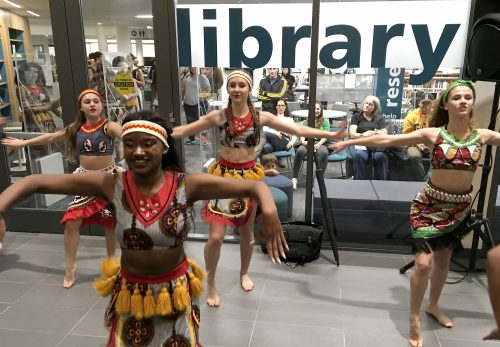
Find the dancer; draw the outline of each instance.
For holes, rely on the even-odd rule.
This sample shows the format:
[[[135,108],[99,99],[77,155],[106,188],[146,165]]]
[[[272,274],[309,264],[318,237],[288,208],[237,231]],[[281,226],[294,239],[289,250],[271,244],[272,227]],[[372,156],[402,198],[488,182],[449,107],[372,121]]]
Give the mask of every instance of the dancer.
[[[75,121],[63,129],[53,133],[49,133],[27,140],[11,138],[2,139],[2,144],[15,148],[38,145],[47,145],[64,139],[68,157],[73,158],[79,157],[80,166],[74,173],[97,170],[111,172],[117,169],[113,161],[114,146],[113,140],[121,135],[121,127],[117,123],[106,120],[103,116],[103,105],[101,95],[94,90],[88,89],[81,92],[77,99],[79,108]],[[106,249],[109,256],[113,256],[115,252],[114,222],[111,216],[111,212],[107,207],[108,203],[102,199],[89,196],[75,196],[73,200],[69,205],[66,212],[61,221],[65,225],[64,234],[64,241],[66,272],[63,282],[63,288],[69,288],[74,284],[76,267],[76,255],[80,238],[80,227],[89,224],[98,224],[105,228]],[[0,249],[3,243],[4,234],[0,234]]]
[[[123,123],[124,156],[130,170],[123,173],[88,172],[77,175],[31,175],[7,188],[0,196],[0,232],[5,232],[5,222],[2,216],[9,206],[24,196],[37,192],[75,194],[100,196],[115,206],[118,239],[122,248],[121,264],[116,264],[111,256],[102,261],[102,277],[93,284],[100,295],[112,295],[105,317],[106,324],[111,329],[107,346],[200,346],[198,334],[200,312],[195,299],[203,290],[201,282],[205,274],[192,259],[187,260],[183,245],[193,220],[191,213],[193,203],[198,200],[213,198],[227,198],[232,196],[251,197],[259,203],[264,221],[263,230],[271,251],[270,257],[275,263],[284,252],[285,241],[271,192],[264,183],[222,178],[206,174],[186,175],[180,171],[171,131],[165,120],[146,110],[126,117]]]
[[[260,180],[264,178],[264,171],[261,165],[255,163],[255,146],[259,141],[260,127],[265,125],[282,132],[299,136],[315,138],[339,138],[343,137],[344,128],[334,133],[285,123],[269,112],[258,112],[254,107],[250,98],[250,94],[252,87],[252,79],[245,71],[235,70],[228,75],[226,88],[229,95],[228,107],[223,110],[214,110],[198,120],[189,124],[175,127],[172,136],[176,138],[182,138],[214,127],[219,127],[221,135],[221,151],[219,161],[210,168],[209,173],[219,176],[240,178],[254,180]],[[209,237],[205,249],[205,261],[208,274],[207,283],[207,302],[209,306],[219,306],[219,297],[215,282],[215,274],[224,237],[226,225],[240,229],[240,251],[241,255],[240,282],[243,291],[251,291],[255,285],[248,275],[248,270],[254,248],[253,227],[256,212],[251,199],[227,199],[209,201],[205,206],[203,213],[203,218],[211,223]]]
[[[430,148],[432,170],[430,179],[416,196],[411,206],[410,221],[414,240],[415,266],[410,279],[410,331],[409,342],[411,346],[422,347],[423,341],[420,326],[419,312],[428,284],[429,273],[431,285],[429,299],[425,312],[443,326],[449,328],[453,327],[453,322],[438,308],[438,301],[447,277],[452,250],[459,244],[461,239],[470,231],[469,220],[472,197],[472,181],[480,158],[483,144],[500,145],[500,134],[487,129],[475,129],[473,119],[473,111],[476,94],[474,85],[471,81],[459,80],[450,84],[441,96],[430,120],[430,128],[420,129],[407,134],[397,135],[382,135],[359,138],[332,144],[330,148],[339,151],[350,145],[361,145],[377,147],[385,147],[393,145],[409,146],[423,143]]]
[[[484,337],[484,340],[500,340],[500,246],[497,246],[488,252],[488,267],[487,271],[488,283],[488,289],[490,300],[495,318],[496,323],[496,327],[490,333]]]

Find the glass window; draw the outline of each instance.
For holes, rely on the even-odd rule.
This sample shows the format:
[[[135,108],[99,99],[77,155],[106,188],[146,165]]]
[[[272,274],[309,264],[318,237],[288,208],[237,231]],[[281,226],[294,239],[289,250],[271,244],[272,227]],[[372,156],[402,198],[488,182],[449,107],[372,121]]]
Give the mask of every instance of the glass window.
[[[2,35],[2,39],[8,40],[7,50],[0,49],[1,58],[0,63],[0,112],[2,116],[7,117],[10,121],[4,129],[9,136],[19,139],[31,139],[37,137],[42,133],[56,133],[63,128],[63,111],[60,105],[60,93],[56,70],[48,3],[44,4],[40,10],[47,15],[42,18],[26,17],[25,12],[21,15],[6,10],[2,20],[6,20],[5,25],[7,36]],[[12,182],[24,176],[37,173],[62,173],[70,171],[68,162],[65,158],[62,138],[55,142],[8,151],[8,161]],[[22,207],[61,210],[66,208],[69,198],[63,195],[36,194],[17,205]]]

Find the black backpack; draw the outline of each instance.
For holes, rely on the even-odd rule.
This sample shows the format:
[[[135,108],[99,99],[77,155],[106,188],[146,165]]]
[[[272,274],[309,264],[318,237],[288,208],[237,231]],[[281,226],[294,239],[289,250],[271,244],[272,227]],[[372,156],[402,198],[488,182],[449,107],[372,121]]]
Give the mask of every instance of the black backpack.
[[[319,258],[320,254],[323,237],[323,232],[318,225],[310,223],[302,222],[296,221],[298,222],[283,223],[282,226],[289,250],[285,252],[286,259],[281,259],[285,264],[290,265],[289,263],[295,263],[293,268],[299,265],[303,266],[305,264]],[[261,243],[261,248],[264,253],[268,253],[264,239]]]

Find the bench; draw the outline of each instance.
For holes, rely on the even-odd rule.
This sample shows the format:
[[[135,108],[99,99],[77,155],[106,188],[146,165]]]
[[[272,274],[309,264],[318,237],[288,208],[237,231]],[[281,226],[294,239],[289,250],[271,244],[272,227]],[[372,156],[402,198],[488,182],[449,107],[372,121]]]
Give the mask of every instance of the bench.
[[[412,200],[424,183],[420,182],[381,181],[357,180],[325,179],[328,200],[333,211],[334,222],[337,230],[337,240],[341,242],[353,243],[395,245],[409,244],[402,239],[410,234],[409,213]],[[315,182],[313,202],[313,219],[315,223],[324,224],[323,210],[321,206],[321,200],[317,183]],[[388,236],[394,236],[393,240]]]

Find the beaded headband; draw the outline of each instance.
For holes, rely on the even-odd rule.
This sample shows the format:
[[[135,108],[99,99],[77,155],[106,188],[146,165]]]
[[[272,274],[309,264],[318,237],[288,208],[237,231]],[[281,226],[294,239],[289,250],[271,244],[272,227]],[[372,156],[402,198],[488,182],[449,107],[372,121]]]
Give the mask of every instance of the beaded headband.
[[[98,92],[96,90],[90,89],[85,89],[87,90],[83,90],[79,95],[77,99],[79,105],[84,95],[89,94],[89,93],[94,94],[100,98],[102,98],[102,95]]]
[[[443,93],[443,95],[440,102],[440,105],[443,106],[447,99],[449,92],[453,89],[458,86],[466,86],[470,88],[473,92],[474,100],[476,99],[476,92],[475,87],[472,81],[466,80],[456,80],[449,85]]]
[[[248,84],[251,89],[252,85],[252,80],[250,76],[247,73],[240,71],[237,70],[230,73],[227,78],[227,82],[229,83],[230,79],[235,77],[239,77],[245,80]]]
[[[166,130],[162,127],[154,122],[142,120],[136,120],[128,122],[122,126],[122,133],[121,137],[123,137],[130,133],[137,132],[141,132],[149,134],[154,136],[160,139],[168,149],[169,147],[167,140],[168,135]]]

